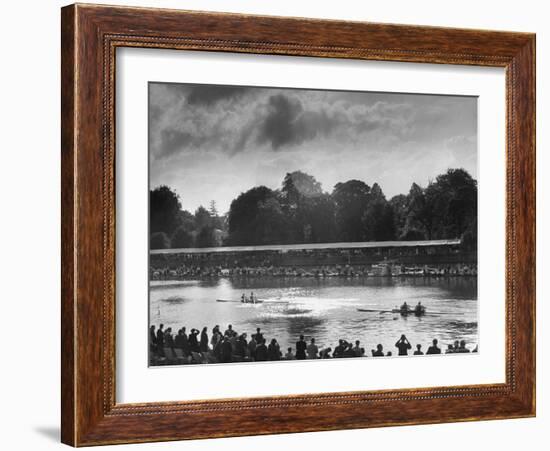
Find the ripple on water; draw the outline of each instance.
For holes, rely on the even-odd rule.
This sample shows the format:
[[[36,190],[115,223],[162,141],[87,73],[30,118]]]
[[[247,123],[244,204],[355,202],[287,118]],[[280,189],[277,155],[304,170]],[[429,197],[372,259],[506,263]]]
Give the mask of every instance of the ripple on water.
[[[169,296],[171,297],[163,298],[162,297],[161,301],[166,303],[173,304],[178,304],[186,302],[186,300],[184,297],[178,296]]]

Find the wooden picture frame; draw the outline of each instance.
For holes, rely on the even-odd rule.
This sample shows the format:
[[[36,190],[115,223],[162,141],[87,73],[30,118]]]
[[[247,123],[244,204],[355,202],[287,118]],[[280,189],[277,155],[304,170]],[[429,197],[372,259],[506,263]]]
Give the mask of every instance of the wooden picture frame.
[[[62,442],[76,446],[204,438],[525,417],[535,416],[535,34],[490,31],[195,12],[155,9],[100,6],[76,4],[62,8],[62,343],[61,348],[62,420]],[[502,67],[506,70],[506,382],[501,384],[408,389],[253,398],[132,404],[117,404],[115,397],[115,170],[115,50],[119,47],[138,47],[375,60]]]

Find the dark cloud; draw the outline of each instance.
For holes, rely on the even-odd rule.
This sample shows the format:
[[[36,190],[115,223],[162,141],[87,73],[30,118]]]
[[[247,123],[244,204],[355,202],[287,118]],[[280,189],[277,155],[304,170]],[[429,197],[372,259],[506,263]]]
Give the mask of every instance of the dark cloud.
[[[213,85],[194,85],[190,90],[187,96],[187,103],[190,105],[198,105],[211,106],[223,100],[231,100],[239,98],[245,95],[250,89],[246,87],[229,86]]]
[[[336,121],[328,116],[327,112],[321,111],[304,110],[303,104],[299,99],[280,94],[269,96],[267,108],[267,114],[259,125],[257,140],[259,144],[269,143],[274,150],[278,150],[282,148],[301,144],[302,142],[315,139],[320,134],[326,134],[336,125]]]
[[[183,147],[193,143],[196,139],[194,136],[187,132],[170,129],[166,129],[161,132],[160,137],[160,142],[161,142],[159,155],[156,157],[165,158],[177,153]]]
[[[162,109],[160,106],[154,105],[150,105],[149,110],[149,120],[156,125],[160,119],[163,113]]]

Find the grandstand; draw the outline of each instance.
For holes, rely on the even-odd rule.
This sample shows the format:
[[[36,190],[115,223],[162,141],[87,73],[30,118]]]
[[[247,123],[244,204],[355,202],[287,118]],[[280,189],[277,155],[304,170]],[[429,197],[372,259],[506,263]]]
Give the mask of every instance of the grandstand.
[[[150,251],[150,262],[153,267],[175,267],[179,265],[214,265],[227,268],[247,266],[291,266],[301,267],[327,265],[370,265],[385,262],[419,265],[477,264],[477,253],[463,250],[460,239],[444,240],[356,242],[322,243],[283,245],[242,246],[228,247],[164,249]]]

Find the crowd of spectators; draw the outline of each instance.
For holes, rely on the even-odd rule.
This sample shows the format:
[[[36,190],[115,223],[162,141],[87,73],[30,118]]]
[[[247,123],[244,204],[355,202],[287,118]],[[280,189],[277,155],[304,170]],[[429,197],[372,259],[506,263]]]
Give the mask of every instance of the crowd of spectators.
[[[150,280],[175,280],[199,278],[224,277],[312,277],[320,278],[337,277],[399,276],[443,277],[454,276],[477,276],[477,266],[465,264],[436,266],[372,265],[327,265],[306,267],[284,266],[238,266],[227,268],[220,265],[190,265],[182,264],[174,267],[166,266],[150,266]]]
[[[259,327],[250,336],[245,332],[239,334],[230,324],[223,333],[217,324],[209,335],[207,326],[200,330],[192,328],[188,333],[186,327],[180,328],[175,334],[171,327],[165,329],[162,323],[158,327],[150,325],[149,336],[150,365],[195,364],[291,360],[301,360],[368,357],[369,355],[359,340],[351,341],[340,339],[335,347],[319,347],[314,337],[306,339],[304,335],[300,335],[294,346],[282,350],[276,338],[267,339]],[[438,341],[434,339],[424,354],[421,344],[416,344],[412,356],[442,354]],[[466,346],[466,342],[457,340],[445,349],[445,354],[477,352],[477,345],[471,352]],[[398,356],[408,356],[412,346],[403,334],[394,345]],[[392,351],[385,351],[383,345],[379,343],[370,352],[371,357],[384,357],[392,356]]]

